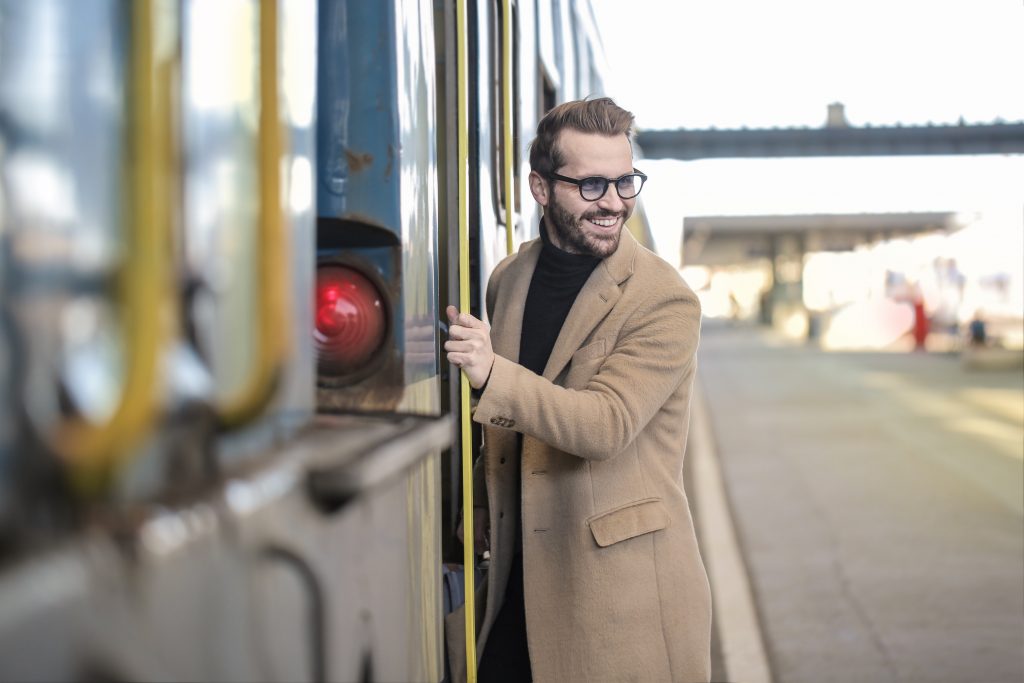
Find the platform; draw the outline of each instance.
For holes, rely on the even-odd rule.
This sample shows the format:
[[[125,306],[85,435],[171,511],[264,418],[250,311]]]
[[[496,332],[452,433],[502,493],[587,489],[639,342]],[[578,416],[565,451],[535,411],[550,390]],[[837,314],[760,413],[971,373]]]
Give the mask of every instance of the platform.
[[[911,353],[832,353],[782,340],[756,327],[718,325],[706,323],[699,352],[698,389],[707,411],[707,429],[695,423],[689,450],[710,449],[719,469],[771,680],[788,682],[981,681],[1024,681],[1024,402],[1024,369],[981,371],[965,367],[957,354]],[[750,651],[749,634],[723,627],[736,617],[718,612],[729,605],[716,601],[715,681],[738,680],[728,668],[730,652]],[[718,560],[712,551],[719,539],[701,538],[709,570]],[[697,501],[709,495],[691,475],[688,485]],[[718,585],[716,594],[735,594],[735,586]],[[713,584],[730,580],[711,570]],[[698,527],[708,529],[698,510]]]

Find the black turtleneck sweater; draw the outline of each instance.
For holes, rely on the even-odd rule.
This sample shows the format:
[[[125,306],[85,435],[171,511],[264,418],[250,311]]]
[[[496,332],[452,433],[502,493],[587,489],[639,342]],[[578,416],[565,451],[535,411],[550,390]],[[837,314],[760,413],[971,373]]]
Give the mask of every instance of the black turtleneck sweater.
[[[523,317],[520,344],[519,364],[539,375],[543,374],[544,369],[565,320],[579,292],[593,271],[601,261],[601,257],[568,253],[555,246],[550,240],[544,219],[539,226],[543,245],[527,295]],[[522,552],[521,501],[517,498],[521,487],[517,484],[515,488],[517,495],[515,515],[516,523],[515,543],[517,556]]]
[[[540,229],[543,246],[526,298],[520,344],[519,364],[539,375],[542,373],[565,320],[579,292],[601,260],[599,257],[566,253],[552,244],[542,219]],[[497,616],[481,660],[479,679],[482,683],[497,681],[532,681],[527,641],[525,613],[522,557],[522,527],[520,486],[517,482],[514,514],[516,519],[515,548],[503,606]]]
[[[559,249],[550,240],[543,219],[539,228],[543,245],[527,296],[524,311],[520,344],[519,364],[540,375],[543,371],[564,322],[579,292],[593,271],[601,261],[600,257],[584,254],[572,254]]]

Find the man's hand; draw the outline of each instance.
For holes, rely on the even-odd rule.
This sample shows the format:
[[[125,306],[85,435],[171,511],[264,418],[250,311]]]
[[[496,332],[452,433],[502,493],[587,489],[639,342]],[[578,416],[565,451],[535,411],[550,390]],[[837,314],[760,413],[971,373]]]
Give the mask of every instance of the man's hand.
[[[462,369],[474,389],[480,389],[485,385],[489,377],[494,360],[494,355],[491,343],[489,325],[467,313],[459,313],[455,306],[448,306],[446,310],[449,320],[449,339],[444,345],[449,362]]]

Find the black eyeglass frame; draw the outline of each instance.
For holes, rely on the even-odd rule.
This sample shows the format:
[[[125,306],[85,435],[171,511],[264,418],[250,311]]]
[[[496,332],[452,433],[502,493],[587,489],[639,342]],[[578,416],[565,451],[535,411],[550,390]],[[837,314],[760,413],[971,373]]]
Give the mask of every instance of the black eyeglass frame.
[[[552,172],[546,174],[549,180],[557,180],[577,185],[580,195],[585,201],[594,202],[601,200],[606,194],[609,186],[613,184],[620,199],[626,200],[636,198],[640,193],[647,179],[647,175],[635,168],[632,173],[626,174],[615,179],[612,179],[600,176],[589,176],[581,179],[577,179],[565,176]],[[623,180],[633,176],[637,176],[641,179],[640,186],[636,193],[628,197],[624,197],[621,192],[618,184]],[[600,195],[593,199],[588,199],[583,192],[583,184],[589,181],[600,181],[605,183],[604,187]]]

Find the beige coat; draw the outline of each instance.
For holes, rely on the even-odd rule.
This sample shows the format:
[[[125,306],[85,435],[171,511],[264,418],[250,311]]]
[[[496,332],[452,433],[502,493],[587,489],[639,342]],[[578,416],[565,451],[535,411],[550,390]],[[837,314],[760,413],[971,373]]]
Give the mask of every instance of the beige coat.
[[[514,548],[514,471],[521,468],[525,609],[533,680],[554,683],[617,681],[707,681],[710,675],[710,593],[683,487],[682,468],[700,319],[699,301],[673,268],[639,244],[624,229],[618,250],[597,267],[579,294],[563,326],[541,378],[516,363],[526,296],[541,247],[540,239],[529,242],[497,267],[489,284],[487,301],[496,361],[473,418],[484,425],[483,479],[491,520],[491,561],[487,584],[481,595],[478,652],[482,652],[504,596]],[[446,620],[454,681],[465,681],[463,611],[459,610]],[[517,447],[517,431],[523,434],[522,452]]]

